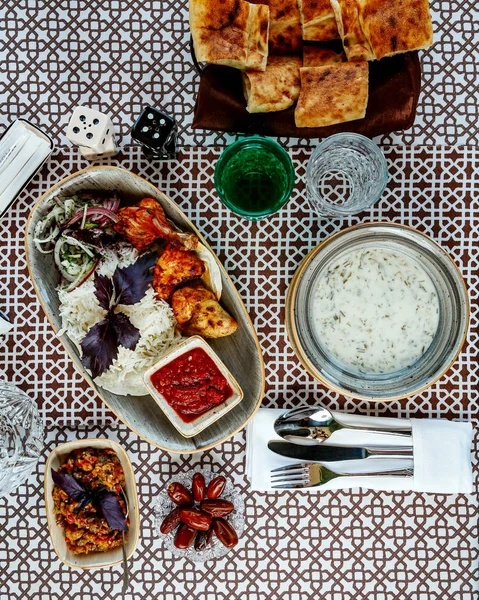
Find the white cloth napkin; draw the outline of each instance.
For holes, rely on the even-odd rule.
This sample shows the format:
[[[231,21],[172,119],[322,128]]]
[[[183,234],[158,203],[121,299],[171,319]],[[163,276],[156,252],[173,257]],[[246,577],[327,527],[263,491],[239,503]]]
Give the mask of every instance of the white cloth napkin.
[[[369,478],[358,475],[338,478],[318,488],[306,488],[316,492],[343,488],[360,487],[388,491],[393,490],[444,493],[472,493],[473,487],[471,456],[473,429],[471,423],[431,419],[401,419],[352,415],[334,412],[344,424],[373,426],[380,425],[395,428],[407,426],[412,428],[413,451],[414,459],[388,459],[384,458],[321,463],[338,473],[377,472],[386,468],[414,468],[414,477],[381,477]],[[279,456],[267,448],[268,440],[281,439],[275,434],[273,426],[275,419],[285,411],[281,409],[260,409],[247,427],[246,473],[253,490],[260,491],[272,490],[270,473],[272,469],[300,461]],[[366,432],[341,430],[334,433],[328,441],[328,445],[371,447],[411,446],[411,440],[396,437],[393,442],[389,436]]]

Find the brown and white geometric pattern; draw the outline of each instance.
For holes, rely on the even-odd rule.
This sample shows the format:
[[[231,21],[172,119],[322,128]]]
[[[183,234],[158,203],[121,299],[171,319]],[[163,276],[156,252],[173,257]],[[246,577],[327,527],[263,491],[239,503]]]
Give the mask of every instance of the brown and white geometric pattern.
[[[0,130],[14,118],[25,117],[49,130],[57,144],[64,145],[64,133],[73,105],[85,104],[112,115],[122,145],[130,143],[129,132],[135,119],[145,105],[151,104],[171,114],[179,123],[181,145],[201,146],[224,145],[232,138],[226,134],[190,130],[198,80],[190,55],[187,0],[0,0]],[[476,0],[431,0],[435,37],[434,46],[422,53],[423,83],[415,126],[408,131],[384,137],[383,142],[422,145],[475,145],[479,132],[479,38],[477,30],[479,11]],[[291,146],[315,144],[308,140],[283,139],[283,143]]]
[[[85,384],[58,343],[36,299],[26,270],[23,235],[30,207],[40,194],[61,178],[88,165],[73,148],[65,148],[64,131],[73,105],[86,104],[112,115],[124,153],[108,162],[137,172],[161,188],[184,209],[210,241],[233,278],[258,330],[266,364],[267,388],[263,406],[292,407],[296,402],[320,400],[330,407],[364,413],[472,419],[477,428],[479,408],[478,321],[479,257],[479,152],[476,145],[479,132],[479,10],[475,1],[432,0],[435,46],[422,54],[423,84],[415,125],[409,131],[384,137],[385,149],[391,177],[381,202],[369,212],[349,219],[317,221],[304,196],[304,176],[308,150],[292,149],[298,181],[290,203],[279,215],[255,225],[238,219],[221,205],[213,189],[213,169],[220,150],[233,137],[219,133],[193,132],[190,127],[198,81],[190,56],[186,0],[0,0],[0,133],[14,118],[26,117],[49,132],[60,147],[0,223],[0,305],[16,322],[15,332],[0,339],[0,373],[36,398],[48,428],[44,459],[57,444],[79,437],[112,437],[126,448],[133,462],[139,491],[142,530],[138,549],[132,561],[128,600],[310,600],[479,600],[477,469],[475,497],[345,490],[310,496],[306,493],[251,493],[245,475],[245,439],[243,431],[215,450],[196,456],[169,456],[140,439],[116,421]],[[447,375],[419,397],[379,406],[344,398],[322,388],[302,369],[289,346],[284,326],[284,301],[288,284],[300,260],[320,241],[346,225],[369,220],[387,219],[411,225],[430,235],[452,254],[468,284],[472,305],[471,328],[467,345]],[[8,499],[0,499],[0,600],[101,600],[120,596],[121,567],[84,573],[63,566],[53,552],[45,522],[42,461],[33,477]],[[247,519],[245,533],[238,546],[222,560],[198,566],[174,559],[162,548],[153,528],[152,504],[168,478],[198,463],[224,470],[245,493]],[[130,142],[129,131],[136,116],[147,103],[163,109],[178,120],[181,146],[204,146],[186,150],[170,163],[149,163]],[[288,146],[307,146],[312,142],[294,139],[281,141]],[[479,452],[477,435],[474,456]]]
[[[65,567],[56,556],[49,539],[43,499],[43,474],[45,458],[55,446],[71,439],[90,437],[109,437],[118,441],[127,451],[132,461],[138,487],[141,531],[138,548],[130,562],[131,581],[126,600],[325,600],[477,600],[479,589],[478,555],[477,496],[374,492],[358,489],[310,494],[303,492],[251,493],[244,475],[244,432],[216,449],[200,455],[169,456],[141,440],[124,427],[106,428],[95,426],[85,430],[58,428],[49,430],[43,459],[34,475],[7,501],[0,498],[0,600],[100,600],[120,598],[122,567],[83,572]],[[219,469],[243,491],[246,507],[246,527],[238,545],[222,559],[198,565],[182,559],[174,559],[163,547],[154,527],[153,505],[161,489],[175,473],[187,471],[197,465]]]
[[[151,163],[143,159],[139,150],[132,147],[121,158],[109,162],[137,172],[148,179],[176,201],[205,235],[232,277],[257,329],[265,360],[267,386],[263,406],[293,407],[299,401],[321,401],[334,408],[371,414],[409,415],[466,419],[477,416],[479,403],[478,318],[479,260],[477,250],[479,236],[478,151],[474,148],[449,149],[441,148],[385,147],[390,176],[386,191],[376,207],[356,217],[319,220],[311,210],[304,194],[304,174],[309,151],[291,149],[297,176],[297,183],[290,202],[277,216],[253,224],[236,217],[219,202],[213,187],[213,170],[219,151],[212,149],[184,150],[175,162]],[[470,292],[472,310],[469,340],[453,367],[440,381],[417,397],[385,404],[379,404],[347,399],[325,389],[310,377],[297,361],[287,339],[284,322],[284,309],[287,287],[300,260],[322,240],[345,226],[368,220],[390,220],[410,225],[431,236],[449,251],[463,273]],[[2,250],[0,257],[0,305],[16,322],[16,331],[0,339],[0,372],[36,398],[47,425],[80,425],[86,423],[112,423],[114,418],[98,400],[73,367],[55,336],[40,308],[27,273],[24,250],[24,229],[30,208],[39,195],[62,177],[88,165],[73,148],[54,156],[0,223]]]

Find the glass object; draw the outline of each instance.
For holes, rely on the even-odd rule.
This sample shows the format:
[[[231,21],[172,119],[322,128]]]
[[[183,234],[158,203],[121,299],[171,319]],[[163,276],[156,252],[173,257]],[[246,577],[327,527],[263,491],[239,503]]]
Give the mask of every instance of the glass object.
[[[387,162],[380,148],[368,138],[358,134],[348,133],[341,133],[325,139],[312,153],[307,166],[306,179],[306,186],[308,198],[320,216],[338,217],[356,214],[373,206],[380,198],[385,188],[388,178]]]
[[[223,153],[216,164],[215,173],[215,186],[218,194],[223,203],[236,214],[250,220],[258,220],[277,212],[284,206],[290,197],[295,183],[295,175],[292,161],[289,155],[279,144],[272,140],[258,136],[252,136],[237,141],[230,145]]]
[[[203,552],[197,552],[193,546],[185,550],[178,549],[174,545],[175,532],[163,535],[159,530],[160,526],[165,517],[177,506],[169,497],[167,493],[168,486],[172,483],[179,482],[191,491],[192,485],[192,480],[194,473],[203,473],[207,487],[210,481],[222,473],[212,471],[208,469],[195,468],[186,473],[180,473],[171,479],[163,488],[153,508],[155,517],[155,527],[165,546],[175,557],[186,558],[195,562],[203,562],[220,558],[226,554],[232,548],[226,548],[214,534],[211,543]],[[225,517],[235,529],[240,539],[243,532],[245,523],[245,509],[243,497],[227,477],[225,488],[220,497],[233,503],[234,511]]]
[[[17,488],[32,472],[41,454],[43,447],[43,425],[38,413],[37,406],[31,398],[15,386],[6,382],[0,382],[0,497],[7,495]]]

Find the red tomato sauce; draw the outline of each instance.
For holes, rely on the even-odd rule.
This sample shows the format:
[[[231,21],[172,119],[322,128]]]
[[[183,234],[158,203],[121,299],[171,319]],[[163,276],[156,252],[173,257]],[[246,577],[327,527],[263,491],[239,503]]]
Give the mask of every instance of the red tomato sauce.
[[[168,403],[177,413],[184,422],[191,422],[209,410],[221,404],[232,395],[233,391],[227,381],[214,362],[202,348],[196,348],[183,354],[158,370],[151,377],[152,384],[164,397]]]

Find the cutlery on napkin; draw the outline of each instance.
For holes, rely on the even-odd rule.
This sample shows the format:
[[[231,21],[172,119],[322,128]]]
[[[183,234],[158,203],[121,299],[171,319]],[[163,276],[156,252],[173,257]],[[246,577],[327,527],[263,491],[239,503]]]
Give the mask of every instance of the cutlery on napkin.
[[[473,431],[471,423],[432,419],[401,419],[359,416],[334,411],[345,424],[360,424],[374,426],[412,426],[414,460],[405,458],[369,458],[365,460],[346,460],[339,462],[321,462],[327,467],[337,472],[355,474],[330,481],[320,488],[310,488],[310,491],[320,492],[326,490],[359,487],[389,491],[410,491],[444,493],[473,493],[471,458],[471,448]],[[270,470],[299,461],[279,456],[268,449],[268,441],[282,439],[274,433],[273,425],[276,418],[283,413],[284,409],[260,409],[247,427],[246,472],[253,490],[264,491],[272,490]],[[375,433],[342,430],[334,433],[327,444],[353,447],[391,447],[391,438]],[[383,471],[404,468],[414,468],[414,478],[387,477],[361,478],[361,472]],[[394,442],[397,447],[406,447],[410,441],[399,438]]]

